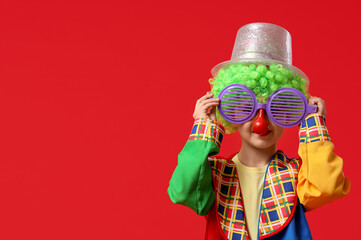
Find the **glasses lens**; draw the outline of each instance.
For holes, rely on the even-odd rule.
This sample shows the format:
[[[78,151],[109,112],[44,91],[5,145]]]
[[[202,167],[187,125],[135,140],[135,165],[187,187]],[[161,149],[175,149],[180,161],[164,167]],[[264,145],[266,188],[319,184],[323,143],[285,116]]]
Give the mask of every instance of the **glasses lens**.
[[[274,93],[270,98],[270,102],[269,106],[270,116],[271,120],[280,126],[285,127],[290,127],[298,125],[302,121],[305,114],[306,108],[305,98],[301,92],[295,89],[291,88],[283,88]]]
[[[252,116],[254,111],[255,103],[255,98],[253,93],[248,87],[238,84],[233,84],[223,89],[219,96],[221,100],[219,110],[220,114],[228,121],[234,123],[243,123],[249,120]]]

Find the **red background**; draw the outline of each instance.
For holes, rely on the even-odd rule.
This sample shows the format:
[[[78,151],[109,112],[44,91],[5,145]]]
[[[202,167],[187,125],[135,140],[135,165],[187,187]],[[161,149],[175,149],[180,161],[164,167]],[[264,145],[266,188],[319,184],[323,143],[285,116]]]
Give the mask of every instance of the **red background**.
[[[359,239],[360,191],[360,164],[358,137],[360,133],[358,104],[360,97],[360,0],[347,0],[334,4],[329,1],[303,1],[299,3],[288,1],[160,1],[21,1],[0,0],[0,200],[0,239],[203,239],[205,221],[186,207],[172,204],[166,192],[171,175],[177,163],[177,155],[184,145],[193,122],[192,115],[195,101],[209,89],[208,82],[211,68],[218,63],[229,59],[238,27],[251,22],[269,22],[283,26],[291,33],[293,40],[293,64],[304,71],[311,80],[310,93],[326,100],[328,126],[336,147],[334,151],[344,159],[344,172],[352,181],[351,193],[347,197],[307,214],[310,225],[315,239]],[[297,128],[286,132],[279,144],[280,149],[286,149],[289,156],[297,155]],[[240,149],[239,135],[225,137],[221,154],[227,155]]]

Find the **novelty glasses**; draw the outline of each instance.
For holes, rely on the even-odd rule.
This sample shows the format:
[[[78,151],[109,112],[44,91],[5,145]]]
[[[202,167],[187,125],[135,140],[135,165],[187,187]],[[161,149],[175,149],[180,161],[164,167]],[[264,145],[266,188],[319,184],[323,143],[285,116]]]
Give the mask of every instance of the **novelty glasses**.
[[[232,123],[239,124],[244,123],[251,120],[259,108],[265,109],[268,116],[274,123],[282,127],[292,127],[301,123],[309,113],[317,113],[317,107],[308,105],[308,102],[305,96],[297,89],[288,87],[279,89],[273,93],[271,95],[267,101],[267,103],[258,103],[256,96],[252,90],[245,85],[237,84],[231,84],[222,90],[219,95],[220,100],[219,111],[224,119]]]

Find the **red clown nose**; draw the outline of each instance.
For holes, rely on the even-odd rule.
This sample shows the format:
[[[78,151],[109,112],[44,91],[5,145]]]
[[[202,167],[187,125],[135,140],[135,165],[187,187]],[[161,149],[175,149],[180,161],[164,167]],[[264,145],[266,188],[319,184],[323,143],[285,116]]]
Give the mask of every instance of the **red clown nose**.
[[[258,113],[257,117],[256,118],[253,122],[252,129],[253,127],[253,132],[254,132],[260,135],[264,135],[267,134],[268,130],[268,126],[267,122],[265,118],[265,114],[264,109],[261,108]]]

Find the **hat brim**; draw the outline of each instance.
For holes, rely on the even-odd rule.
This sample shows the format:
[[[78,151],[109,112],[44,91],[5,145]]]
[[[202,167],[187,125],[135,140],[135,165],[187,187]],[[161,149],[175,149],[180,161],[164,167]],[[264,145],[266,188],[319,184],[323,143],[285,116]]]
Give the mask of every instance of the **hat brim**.
[[[212,68],[211,73],[214,78],[216,77],[219,70],[226,65],[233,63],[238,63],[257,64],[262,64],[266,65],[275,64],[280,64],[284,67],[290,70],[295,73],[299,73],[303,79],[305,79],[307,89],[309,86],[309,80],[306,74],[302,71],[296,67],[292,65],[286,64],[283,62],[274,60],[264,59],[250,59],[244,58],[246,59],[231,60],[219,63],[214,67]]]

